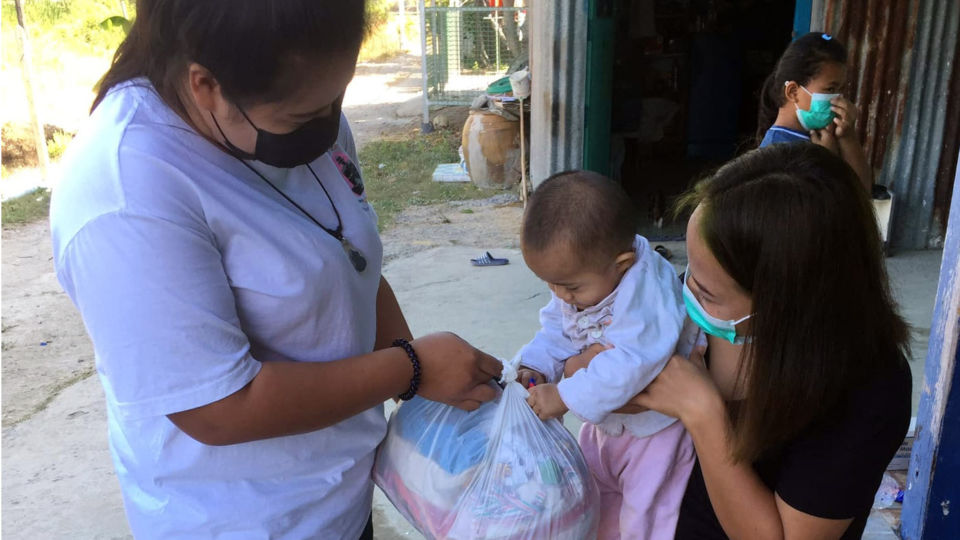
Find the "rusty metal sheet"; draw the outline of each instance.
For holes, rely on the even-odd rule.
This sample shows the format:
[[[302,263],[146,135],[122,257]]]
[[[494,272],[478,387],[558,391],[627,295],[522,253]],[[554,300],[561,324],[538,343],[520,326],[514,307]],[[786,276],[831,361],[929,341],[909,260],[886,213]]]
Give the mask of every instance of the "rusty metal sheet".
[[[955,157],[960,149],[960,68],[957,64],[960,60],[960,38],[955,47],[952,73],[948,92],[949,98],[946,110],[946,122],[944,130],[943,150],[938,168],[934,197],[934,217],[943,231],[947,230],[947,218],[950,214],[951,198],[956,177],[957,161]]]
[[[955,167],[946,156],[956,156],[960,142],[960,84],[957,71],[960,4],[953,0],[823,0],[821,10],[813,19],[823,22],[823,30],[836,36],[848,47],[848,86],[845,93],[857,104],[860,117],[858,129],[867,157],[879,180],[888,183],[896,195],[898,209],[894,214],[893,242],[901,248],[935,247],[942,241],[949,198]]]

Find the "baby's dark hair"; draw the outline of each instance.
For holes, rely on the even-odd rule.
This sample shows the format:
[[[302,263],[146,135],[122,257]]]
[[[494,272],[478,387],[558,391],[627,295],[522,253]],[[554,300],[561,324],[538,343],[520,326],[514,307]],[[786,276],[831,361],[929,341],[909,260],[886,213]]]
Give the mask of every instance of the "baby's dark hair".
[[[631,251],[636,232],[636,211],[629,197],[619,185],[605,176],[591,171],[575,170],[555,174],[542,182],[530,197],[524,216],[522,231],[522,249],[537,252],[554,248],[561,242],[566,243],[579,258],[581,263],[588,264],[604,261],[626,251]]]
[[[785,104],[784,87],[787,82],[792,81],[805,86],[818,74],[825,63],[831,62],[847,64],[847,52],[845,46],[830,35],[819,32],[811,32],[794,40],[786,49],[780,58],[774,70],[765,80],[760,93],[756,139],[757,145],[761,142],[766,132],[775,122],[779,108]]]

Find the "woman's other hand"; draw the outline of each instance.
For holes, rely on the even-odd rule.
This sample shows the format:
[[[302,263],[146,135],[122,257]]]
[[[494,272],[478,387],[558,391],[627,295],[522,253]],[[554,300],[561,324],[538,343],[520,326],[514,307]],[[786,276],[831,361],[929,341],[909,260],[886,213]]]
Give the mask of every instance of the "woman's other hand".
[[[444,332],[427,335],[410,342],[420,359],[422,373],[418,394],[427,399],[444,403],[466,410],[475,410],[484,402],[494,399],[498,394],[499,389],[490,384],[492,379],[499,379],[502,369],[501,361],[475,348],[455,334]]]
[[[674,355],[663,370],[644,390],[629,401],[627,407],[634,406],[657,411],[679,419],[687,426],[703,418],[709,418],[717,410],[722,410],[723,404],[720,394],[704,363],[703,357],[704,349],[696,349],[688,358],[678,355]]]

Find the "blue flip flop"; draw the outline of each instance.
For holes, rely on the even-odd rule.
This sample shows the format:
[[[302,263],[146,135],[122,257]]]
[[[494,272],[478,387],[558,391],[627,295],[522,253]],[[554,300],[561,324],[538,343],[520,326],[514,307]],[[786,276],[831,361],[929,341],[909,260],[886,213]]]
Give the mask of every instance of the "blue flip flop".
[[[509,259],[503,258],[497,258],[491,255],[490,252],[486,252],[480,257],[473,259],[471,259],[471,263],[475,266],[500,266],[509,264]]]

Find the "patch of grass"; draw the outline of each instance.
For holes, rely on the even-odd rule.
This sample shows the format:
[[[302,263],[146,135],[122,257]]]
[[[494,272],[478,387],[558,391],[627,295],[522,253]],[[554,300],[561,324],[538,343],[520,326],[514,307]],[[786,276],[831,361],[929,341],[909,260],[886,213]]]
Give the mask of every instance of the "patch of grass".
[[[443,202],[481,198],[489,196],[495,192],[482,190],[471,183],[465,184],[455,184],[432,182],[432,173],[438,164],[458,161],[459,132],[444,130],[403,140],[381,140],[368,143],[359,153],[368,198],[379,216],[379,227],[382,232],[393,224],[397,215],[406,207],[434,204]]]
[[[49,214],[50,194],[50,190],[43,188],[39,188],[34,191],[18,197],[2,202],[2,225],[5,227],[9,225],[28,223],[42,219],[46,219]]]
[[[47,148],[50,159],[55,160],[60,158],[73,138],[73,135],[70,134],[63,131],[57,131],[47,143]]]
[[[373,31],[365,38],[358,57],[358,62],[380,62],[385,61],[393,57],[402,52],[400,48],[397,36],[392,34],[383,26],[383,29],[379,28]]]
[[[35,136],[31,125],[25,122],[5,122],[0,130],[2,137],[2,147],[0,160],[5,167],[12,169],[23,167],[34,167],[39,166],[36,153]],[[60,157],[72,139],[74,135],[55,125],[45,124],[44,131],[49,157],[54,160]]]

